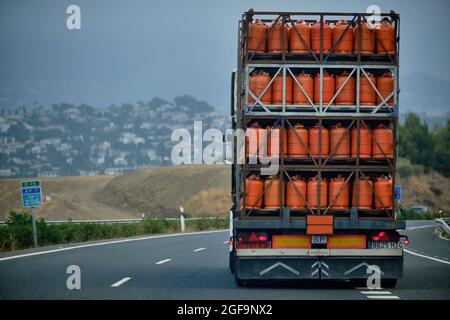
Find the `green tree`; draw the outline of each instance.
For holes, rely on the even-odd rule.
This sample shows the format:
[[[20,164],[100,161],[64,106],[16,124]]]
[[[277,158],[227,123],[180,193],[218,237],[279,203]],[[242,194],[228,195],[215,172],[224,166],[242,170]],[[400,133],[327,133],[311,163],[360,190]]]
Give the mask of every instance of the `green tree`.
[[[437,135],[435,150],[435,157],[434,161],[433,166],[436,171],[440,172],[446,176],[450,176],[450,118],[447,122],[445,127],[439,128],[436,131],[436,137]]]
[[[408,113],[404,125],[399,127],[399,150],[400,156],[409,159],[412,163],[421,164],[429,168],[431,167],[434,161],[435,139],[433,135],[426,124],[421,122],[420,118],[416,114]]]

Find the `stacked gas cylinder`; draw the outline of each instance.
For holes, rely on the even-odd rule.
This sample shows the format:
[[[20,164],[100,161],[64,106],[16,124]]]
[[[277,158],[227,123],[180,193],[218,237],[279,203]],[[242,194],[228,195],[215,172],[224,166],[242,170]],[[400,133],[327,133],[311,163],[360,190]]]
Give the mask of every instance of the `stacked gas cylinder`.
[[[250,173],[246,175],[244,208],[251,210],[265,209],[274,210],[286,207],[292,210],[347,211],[352,207],[362,210],[375,211],[394,209],[393,187],[395,172],[395,131],[396,123],[382,117],[370,117],[381,110],[385,115],[394,114],[396,82],[394,68],[387,68],[376,60],[394,57],[396,53],[396,29],[387,17],[376,28],[363,21],[345,20],[313,22],[275,19],[271,22],[254,19],[248,23],[247,36],[244,53],[251,57],[261,57],[245,76],[246,89],[244,109],[254,111],[288,111],[289,115],[281,114],[277,120],[261,117],[246,122],[246,158],[252,163],[264,164],[261,160],[268,157],[283,158],[280,171],[272,176]],[[333,57],[334,65],[324,63],[323,57],[328,54]],[[362,67],[361,56],[371,62],[371,67]],[[376,171],[371,166],[394,169]],[[267,66],[257,63],[265,59],[270,60]],[[342,119],[337,116],[332,112],[342,112]],[[283,64],[290,66],[282,72]],[[302,171],[300,166],[311,167]],[[339,167],[348,166],[340,172]],[[279,65],[275,62],[282,56]]]

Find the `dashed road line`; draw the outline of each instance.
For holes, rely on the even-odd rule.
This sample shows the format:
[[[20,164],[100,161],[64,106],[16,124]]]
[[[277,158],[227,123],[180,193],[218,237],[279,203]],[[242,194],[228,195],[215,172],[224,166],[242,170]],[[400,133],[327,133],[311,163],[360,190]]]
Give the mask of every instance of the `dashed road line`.
[[[207,248],[201,247],[203,248],[199,248],[192,251],[197,252],[205,250]]]
[[[372,299],[379,299],[394,300],[401,299],[397,296],[391,295],[372,295],[374,296],[370,295],[372,296],[366,296],[367,298]]]
[[[0,261],[4,261],[21,258],[52,253],[72,250],[76,249],[92,247],[123,243],[138,241],[153,239],[171,237],[185,236],[205,234],[216,233],[222,233],[229,230],[214,230],[212,231],[206,231],[183,233],[179,233],[163,235],[152,236],[148,236],[135,238],[129,238],[125,239],[91,243],[89,244],[77,245],[55,249],[41,251],[16,255],[1,257]]]
[[[124,283],[130,280],[132,278],[130,277],[126,277],[118,281],[111,285],[111,287],[118,287]]]
[[[222,243],[226,244],[229,244],[229,241],[225,241]]]
[[[159,261],[155,263],[155,264],[159,265],[170,261],[173,259],[165,259],[160,261]]]
[[[392,293],[388,291],[361,291],[362,294],[369,295],[373,295],[371,294],[378,295],[389,295]]]
[[[400,299],[399,297],[394,295],[389,291],[383,290],[383,288],[374,288],[372,289],[368,288],[360,287],[355,289],[359,290],[361,294],[365,295],[368,299],[389,300],[395,300]]]

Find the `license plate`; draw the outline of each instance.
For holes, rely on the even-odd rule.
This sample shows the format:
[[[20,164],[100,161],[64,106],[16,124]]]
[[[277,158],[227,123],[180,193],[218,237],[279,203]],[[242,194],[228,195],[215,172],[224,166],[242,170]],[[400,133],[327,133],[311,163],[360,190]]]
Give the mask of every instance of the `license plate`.
[[[311,240],[312,244],[326,244],[327,242],[327,236],[325,235],[314,235]]]
[[[372,242],[374,241],[368,241],[368,249],[402,249],[403,247],[403,243],[401,242],[388,242],[378,241]]]

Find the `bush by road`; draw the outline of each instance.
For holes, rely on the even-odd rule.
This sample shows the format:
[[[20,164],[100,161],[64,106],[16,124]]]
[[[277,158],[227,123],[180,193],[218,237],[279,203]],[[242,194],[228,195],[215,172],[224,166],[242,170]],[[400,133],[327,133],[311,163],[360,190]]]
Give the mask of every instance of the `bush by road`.
[[[48,224],[41,217],[36,223],[38,238],[38,242],[40,246],[63,244],[95,240],[119,238],[150,234],[173,233],[181,231],[179,221],[170,220],[146,218],[137,223],[93,224],[95,223],[74,223]],[[9,218],[6,222],[6,226],[0,228],[0,251],[6,251],[30,248],[33,246],[32,225],[32,219],[30,213],[24,213],[10,212]],[[228,218],[217,218],[213,219],[208,219],[190,220],[186,221],[186,231],[195,231],[215,229],[223,229],[228,228]]]

